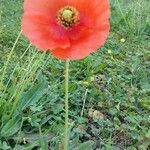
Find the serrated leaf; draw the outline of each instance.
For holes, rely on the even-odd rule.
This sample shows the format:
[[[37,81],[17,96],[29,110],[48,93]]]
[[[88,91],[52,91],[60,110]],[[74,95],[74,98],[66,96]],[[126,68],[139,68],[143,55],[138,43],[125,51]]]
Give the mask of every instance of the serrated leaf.
[[[150,128],[147,133],[145,135],[146,138],[150,138]]]
[[[11,147],[7,145],[7,144],[4,140],[2,149],[5,150],[11,149]]]
[[[79,147],[74,149],[75,150],[88,150],[86,149],[91,150],[93,150],[94,142],[95,141],[89,141],[85,142],[79,145]]]

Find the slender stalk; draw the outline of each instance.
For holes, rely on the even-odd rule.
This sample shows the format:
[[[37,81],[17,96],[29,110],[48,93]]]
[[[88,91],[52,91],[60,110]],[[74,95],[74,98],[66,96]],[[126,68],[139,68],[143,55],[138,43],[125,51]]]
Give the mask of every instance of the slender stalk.
[[[69,60],[66,60],[65,65],[65,128],[64,139],[65,137],[64,142],[64,150],[68,150],[68,144],[69,146],[68,142],[69,144],[68,133],[68,107],[69,109],[68,104],[68,95],[69,95],[68,93],[69,89],[68,91],[69,88],[68,87],[69,83],[68,85],[69,81]]]
[[[83,117],[84,110],[85,106],[85,102],[87,97],[88,89],[86,89],[83,99],[83,104],[81,113],[81,117]]]
[[[8,81],[2,94],[2,99],[3,97],[3,96],[5,93],[10,82],[19,64],[19,62],[18,60],[18,63],[15,65],[14,69],[11,74]],[[29,49],[31,45],[30,43],[29,45],[26,49],[22,56],[19,58],[21,59],[18,59],[21,60]]]
[[[3,80],[5,76],[6,70],[8,66],[9,62],[14,50],[20,37],[22,33],[22,31],[20,31],[15,41],[11,50],[9,54],[6,62],[4,66],[2,75],[0,81],[0,86],[2,86]]]

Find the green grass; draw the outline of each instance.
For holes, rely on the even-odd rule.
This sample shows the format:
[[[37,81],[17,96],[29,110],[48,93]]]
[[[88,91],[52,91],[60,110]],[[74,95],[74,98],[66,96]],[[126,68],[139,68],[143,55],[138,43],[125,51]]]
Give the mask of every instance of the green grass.
[[[111,31],[108,39],[105,45],[96,53],[91,55],[85,59],[80,61],[72,61],[70,65],[70,86],[69,84],[70,94],[69,102],[70,108],[69,114],[70,130],[70,149],[80,149],[85,150],[89,149],[106,150],[145,150],[150,148],[150,131],[149,127],[150,123],[150,40],[150,5],[149,0],[111,0],[111,8],[112,12],[111,19]],[[64,62],[55,59],[47,53],[40,53],[21,35],[17,42],[15,47],[13,48],[16,39],[20,31],[20,21],[22,13],[22,1],[2,0],[0,35],[1,35],[0,42],[0,104],[0,149],[4,149],[26,150],[42,148],[48,147],[53,150],[61,149],[63,137],[64,125]],[[124,43],[120,41],[122,38],[126,39]],[[113,53],[108,53],[109,49]],[[83,107],[84,100],[86,105]]]

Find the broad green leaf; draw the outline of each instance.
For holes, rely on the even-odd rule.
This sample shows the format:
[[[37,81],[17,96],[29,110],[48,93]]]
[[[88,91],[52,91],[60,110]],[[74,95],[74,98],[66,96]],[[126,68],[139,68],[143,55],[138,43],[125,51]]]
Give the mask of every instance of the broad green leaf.
[[[45,78],[41,77],[40,78],[37,83],[26,92],[22,95],[21,99],[18,104],[15,112],[15,115],[18,115],[21,111],[30,106],[35,104],[35,103],[39,101],[39,100],[45,93],[46,92],[45,89],[47,86],[47,80],[46,82]]]
[[[22,120],[18,119],[14,120],[16,119],[12,119],[10,120],[1,128],[0,135],[2,137],[8,137],[13,135],[14,134],[20,129],[21,121]]]

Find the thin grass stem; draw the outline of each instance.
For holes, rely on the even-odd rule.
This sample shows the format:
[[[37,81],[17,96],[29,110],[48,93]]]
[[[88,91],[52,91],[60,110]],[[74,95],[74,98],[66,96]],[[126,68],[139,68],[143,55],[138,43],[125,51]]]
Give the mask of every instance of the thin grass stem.
[[[4,66],[3,72],[0,80],[0,86],[2,86],[3,80],[5,76],[8,65],[14,50],[20,37],[22,33],[22,31],[20,31],[15,41],[11,50],[9,54],[6,62]]]

